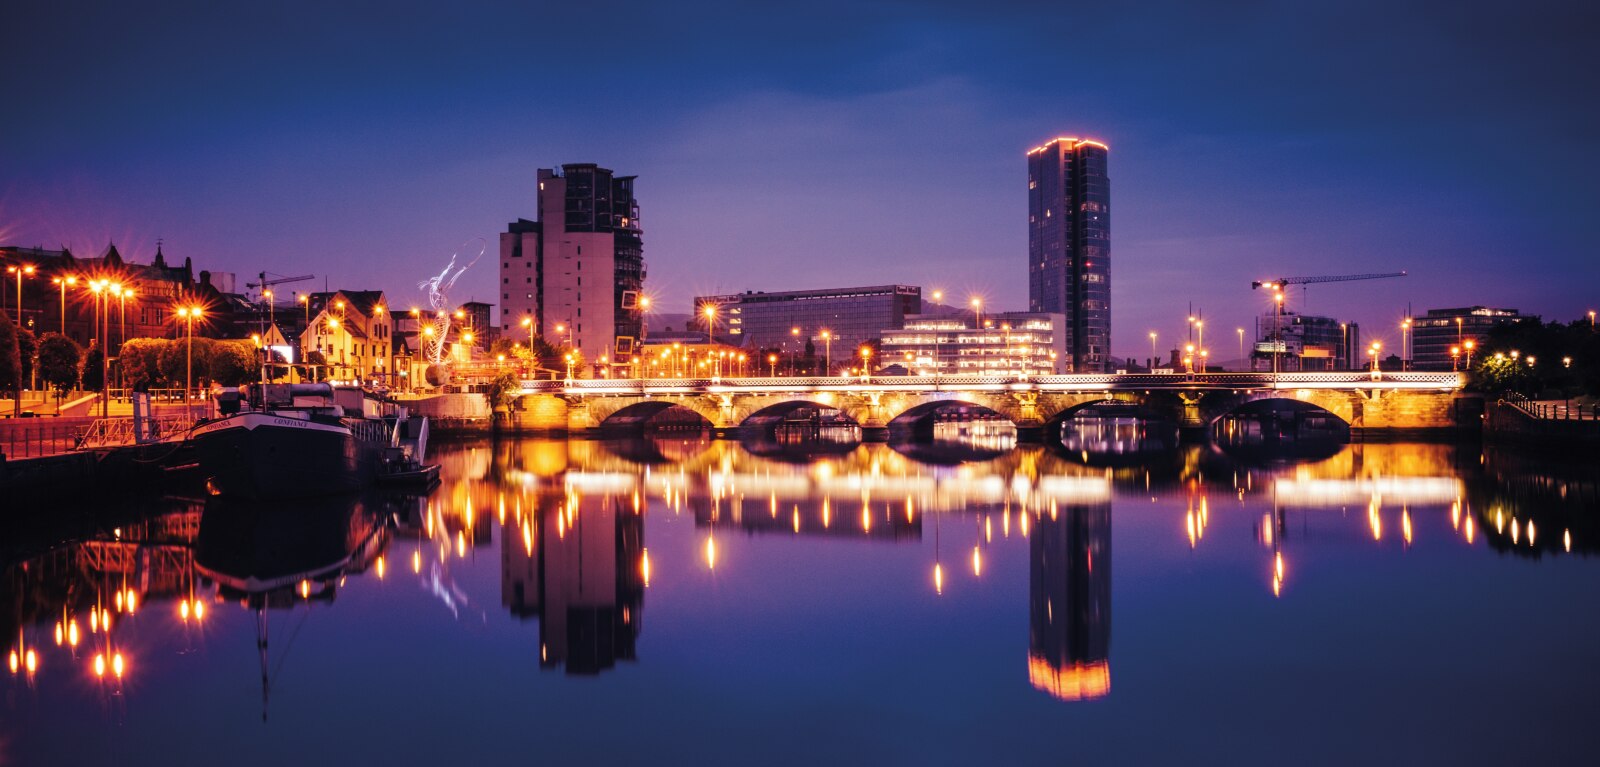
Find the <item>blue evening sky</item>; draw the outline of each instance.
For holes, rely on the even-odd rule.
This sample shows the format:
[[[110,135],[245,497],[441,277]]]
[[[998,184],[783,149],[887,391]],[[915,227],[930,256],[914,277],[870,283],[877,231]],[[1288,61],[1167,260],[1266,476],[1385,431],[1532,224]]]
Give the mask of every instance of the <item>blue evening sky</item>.
[[[463,241],[495,241],[508,220],[534,216],[535,168],[592,161],[638,177],[651,286],[665,311],[683,311],[694,293],[901,282],[1014,309],[1026,307],[1025,150],[1059,134],[1093,137],[1111,145],[1115,353],[1147,356],[1150,329],[1175,339],[1190,301],[1205,311],[1219,359],[1237,355],[1233,331],[1266,305],[1252,278],[1409,269],[1409,279],[1312,288],[1309,309],[1360,322],[1394,348],[1404,310],[1491,303],[1568,320],[1600,305],[1596,176],[1600,168],[1600,7],[1585,3],[935,2],[411,3],[6,3],[0,18],[0,243],[99,252],[113,238],[126,256],[146,262],[162,237],[167,255],[218,271],[325,274],[333,286],[385,289],[402,306]],[[500,299],[492,254],[461,280],[457,298]]]

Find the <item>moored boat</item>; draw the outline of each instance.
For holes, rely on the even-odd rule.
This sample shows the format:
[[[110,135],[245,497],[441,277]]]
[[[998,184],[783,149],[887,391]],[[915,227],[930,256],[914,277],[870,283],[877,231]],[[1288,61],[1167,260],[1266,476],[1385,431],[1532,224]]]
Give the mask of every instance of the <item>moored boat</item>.
[[[386,453],[411,451],[411,459],[420,463],[422,445],[412,444],[402,437],[418,428],[402,406],[379,394],[361,388],[318,384],[253,384],[245,387],[217,390],[217,404],[222,417],[196,426],[192,433],[197,460],[215,494],[251,498],[280,498],[313,496],[357,490],[374,482],[385,463]]]

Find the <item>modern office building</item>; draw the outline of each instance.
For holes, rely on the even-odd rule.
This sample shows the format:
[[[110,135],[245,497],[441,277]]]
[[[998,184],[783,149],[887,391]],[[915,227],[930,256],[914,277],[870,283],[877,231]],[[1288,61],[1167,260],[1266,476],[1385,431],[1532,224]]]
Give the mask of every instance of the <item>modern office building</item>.
[[[901,327],[908,316],[916,316],[921,306],[921,287],[901,285],[885,285],[834,289],[778,292],[755,292],[695,297],[695,327],[702,332],[706,331],[707,307],[714,307],[713,331],[717,337],[749,350],[776,349],[785,352],[803,352],[805,343],[810,340],[819,358],[825,355],[824,347],[831,345],[832,360],[850,359],[865,342],[877,340],[883,329]]]
[[[1347,370],[1359,367],[1365,360],[1359,352],[1361,348],[1359,324],[1341,322],[1334,318],[1299,314],[1268,312],[1255,319],[1255,342],[1250,357],[1252,371],[1273,371],[1275,357],[1279,372]]]
[[[1480,347],[1491,329],[1500,325],[1516,323],[1528,318],[1517,310],[1475,306],[1464,308],[1436,309],[1427,311],[1424,316],[1413,318],[1412,335],[1412,353],[1413,367],[1418,370],[1448,371],[1453,367],[1451,349],[1457,349],[1456,361],[1465,365],[1465,342],[1470,340]]]
[[[568,164],[559,170],[538,170],[538,221],[519,219],[500,238],[502,297],[499,330],[507,335],[520,328],[523,319],[531,317],[544,337],[554,342],[569,335],[572,343],[594,367],[629,364],[640,334],[641,312],[638,302],[645,278],[639,207],[634,194],[634,176],[621,176],[592,164]]]
[[[1059,137],[1028,152],[1029,246],[1029,311],[1064,315],[1066,319],[1066,372],[1108,372],[1111,341],[1109,183],[1107,172],[1108,147],[1100,142]]]
[[[882,330],[879,366],[902,365],[911,375],[1048,375],[1062,371],[1066,350],[1065,318],[1062,314],[1013,312],[982,316],[983,329],[976,328],[976,316],[915,317],[905,321],[902,327]]]

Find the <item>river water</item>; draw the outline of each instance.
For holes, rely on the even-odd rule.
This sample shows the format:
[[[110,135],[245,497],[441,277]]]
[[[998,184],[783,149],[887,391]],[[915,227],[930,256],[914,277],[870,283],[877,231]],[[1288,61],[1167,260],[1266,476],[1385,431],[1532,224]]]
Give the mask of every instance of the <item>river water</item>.
[[[80,514],[44,508],[65,522],[6,534],[0,589],[0,630],[11,670],[0,672],[0,764],[222,764],[720,763],[1105,764],[1592,763],[1600,749],[1600,470],[1589,464],[1440,444],[1351,444],[1296,458],[1200,445],[1105,456],[997,441],[979,432],[974,454],[849,444],[751,445],[692,437],[632,441],[490,440],[436,446],[444,482],[426,497],[389,492],[260,508],[180,495],[106,503]]]

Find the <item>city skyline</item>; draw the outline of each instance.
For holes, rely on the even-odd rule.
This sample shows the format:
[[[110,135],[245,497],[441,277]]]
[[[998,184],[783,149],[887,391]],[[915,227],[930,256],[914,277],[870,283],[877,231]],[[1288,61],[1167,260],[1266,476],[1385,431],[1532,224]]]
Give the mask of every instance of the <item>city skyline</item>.
[[[1467,8],[1440,25],[1436,8],[1386,9],[1384,33],[1367,30],[1362,10],[1183,9],[1132,17],[1111,8],[1077,12],[1099,32],[1069,52],[1036,46],[1010,54],[1052,10],[1001,8],[982,18],[938,7],[908,21],[896,6],[865,5],[827,23],[798,17],[784,22],[807,42],[755,46],[748,24],[709,5],[607,18],[621,40],[603,71],[633,71],[651,55],[716,38],[729,49],[672,58],[641,77],[638,101],[612,109],[574,80],[529,77],[505,34],[600,23],[595,10],[552,9],[406,21],[340,17],[311,37],[269,9],[244,22],[192,13],[167,25],[120,8],[71,23],[48,7],[12,11],[20,35],[1,94],[32,118],[8,121],[0,151],[0,242],[97,254],[113,239],[129,259],[147,263],[161,237],[170,256],[236,274],[315,272],[333,287],[381,289],[403,303],[464,239],[492,237],[528,209],[528,176],[555,161],[590,161],[635,173],[650,207],[652,290],[662,311],[686,309],[692,295],[903,282],[1013,310],[1027,307],[1018,163],[1044,136],[1079,135],[1117,146],[1118,230],[1114,355],[1143,358],[1153,329],[1167,348],[1181,336],[1188,304],[1204,309],[1210,328],[1248,327],[1264,305],[1246,283],[1259,278],[1409,269],[1409,280],[1312,289],[1308,307],[1293,293],[1289,309],[1353,320],[1396,349],[1405,308],[1498,305],[1565,321],[1594,308],[1593,193],[1584,180],[1596,161],[1590,88],[1587,8],[1547,3],[1512,19]],[[1039,80],[1030,72],[1093,61],[1106,68],[1095,84]],[[460,281],[457,300],[498,296],[495,270],[482,263]],[[1267,69],[1227,53],[1248,39],[1275,64]],[[1332,64],[1359,50],[1364,64],[1340,75]],[[71,62],[53,54],[51,40],[73,39]],[[1251,31],[1270,21],[1282,40],[1262,42]],[[748,62],[729,74],[725,55]]]

